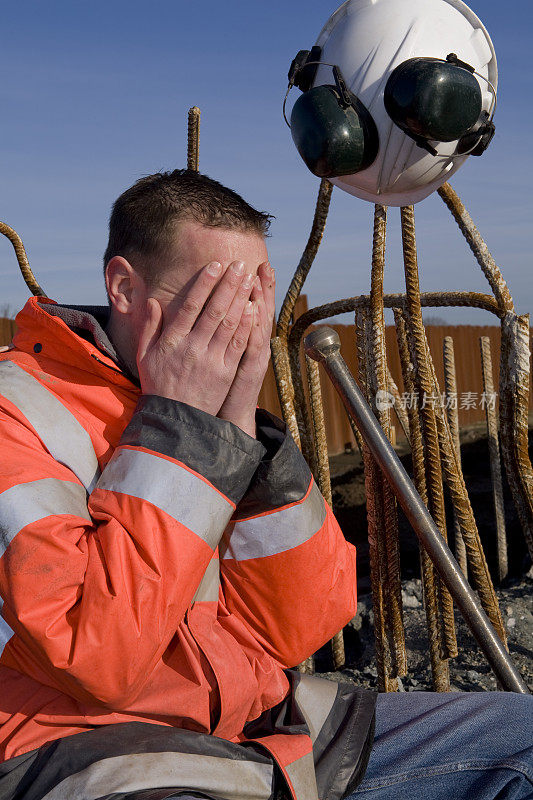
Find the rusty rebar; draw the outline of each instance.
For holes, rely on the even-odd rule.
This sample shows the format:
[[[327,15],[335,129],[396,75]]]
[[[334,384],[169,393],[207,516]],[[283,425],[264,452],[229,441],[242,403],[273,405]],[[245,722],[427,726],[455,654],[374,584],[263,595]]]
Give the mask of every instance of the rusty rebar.
[[[446,411],[452,439],[457,455],[458,464],[461,464],[458,412],[458,404],[455,363],[453,337],[445,336],[443,343],[444,382],[446,395]],[[467,577],[467,563],[466,550],[454,505],[453,509],[454,529],[455,555],[463,574]]]
[[[461,469],[446,415],[441,405],[437,404],[435,408],[443,475],[449,490],[451,499],[457,513],[457,517],[465,544],[471,580],[479,596],[482,605],[504,645],[506,645],[506,636],[497,598],[491,578]],[[432,373],[432,378],[436,393],[441,395],[433,363],[429,358],[428,360]],[[424,334],[425,347],[429,357],[429,346]]]
[[[300,435],[296,416],[294,390],[293,383],[291,378],[286,341],[278,337],[272,337],[271,342],[272,363],[283,417],[291,435],[300,450],[301,446]],[[297,667],[301,673],[314,674],[314,660],[312,654]]]
[[[503,458],[511,491],[531,557],[533,558],[533,469],[529,457],[527,444],[528,426],[527,417],[529,389],[529,359],[526,366],[525,352],[529,352],[524,333],[519,330],[524,326],[514,311],[514,305],[506,283],[498,267],[464,206],[449,184],[444,184],[438,191],[457,222],[489,283],[499,306],[502,325],[500,376],[500,432]]]
[[[387,381],[388,391],[393,399],[393,407],[398,420],[403,431],[406,439],[409,443],[410,436],[409,423],[409,418],[403,405],[399,390],[387,365]]]
[[[299,348],[302,339],[308,327],[324,319],[328,319],[343,313],[354,312],[359,308],[365,308],[369,306],[369,295],[360,295],[336,301],[312,308],[301,315],[290,329],[289,342],[291,348]],[[422,307],[444,307],[453,306],[478,308],[488,311],[498,317],[503,315],[494,298],[489,295],[473,292],[435,292],[419,294]],[[404,308],[406,297],[404,293],[384,294],[383,301],[385,308]]]
[[[366,374],[364,366],[365,362],[364,345],[365,311],[364,307],[355,310],[354,319],[354,325],[358,375],[358,381],[365,398],[367,395],[366,378]],[[354,421],[349,414],[347,416],[348,420],[357,446],[362,460],[364,463],[364,441]]]
[[[514,311],[514,305],[509,290],[501,272],[463,203],[449,184],[445,183],[438,189],[438,193],[445,203],[458,225],[491,287],[499,307],[504,311]]]
[[[428,505],[422,431],[419,413],[415,402],[416,394],[414,379],[414,369],[409,350],[404,311],[395,307],[394,312],[397,338],[405,392],[409,399],[407,406],[411,436],[410,437],[414,484],[424,503]],[[438,692],[449,691],[450,685],[448,661],[441,657],[439,638],[438,599],[433,565],[425,549],[420,544],[420,560],[424,602],[425,609],[433,687]]]
[[[379,690],[387,692],[399,690],[396,678],[391,677],[393,669],[389,639],[387,633],[384,595],[387,581],[387,570],[386,559],[379,533],[384,530],[385,525],[383,517],[382,485],[376,464],[366,445],[363,442],[363,457],[365,481],[371,585],[374,626],[375,656]],[[360,386],[368,402],[371,392],[371,381],[368,369],[369,344],[369,330],[370,324],[368,312],[361,308],[355,317],[356,343],[358,358],[358,371]]]
[[[279,337],[273,337],[271,340],[271,348],[273,369],[283,418],[293,439],[301,451],[301,445],[300,436],[296,417],[294,397],[294,387],[291,379],[287,348],[286,343]]]
[[[322,494],[330,506],[332,506],[332,494],[324,414],[320,381],[319,367],[317,362],[305,355],[309,394],[315,454],[315,460],[317,471],[315,478]]]
[[[369,382],[371,406],[389,440],[391,436],[391,423],[388,403],[379,402],[379,398],[386,398],[388,390],[383,295],[387,209],[383,206],[376,203],[374,212],[369,325],[368,330],[366,368]],[[379,546],[384,555],[385,568],[384,607],[386,626],[389,633],[392,665],[392,677],[402,676],[406,674],[406,659],[401,588],[398,525],[396,502],[392,489],[376,466],[375,471],[382,486],[378,501],[382,504],[381,514],[384,524],[383,530],[377,530],[376,534],[381,540]]]
[[[31,269],[23,243],[16,231],[4,222],[0,222],[0,232],[8,238],[13,246],[22,275],[28,287],[34,296],[48,297],[35,278]]]
[[[498,567],[498,577],[501,582],[508,575],[507,541],[506,536],[505,513],[504,505],[497,418],[495,405],[496,395],[494,390],[490,337],[482,336],[480,340],[480,346],[484,394],[483,394],[486,418],[490,465],[496,526]]]
[[[533,471],[528,452],[528,424],[530,356],[529,339],[529,316],[516,314],[510,311],[502,318],[501,329],[500,390],[499,403],[501,448],[509,484],[530,554],[533,560]]]
[[[306,355],[305,358],[308,383],[315,455],[315,461],[317,473],[315,477],[318,486],[322,494],[330,506],[333,506],[326,432],[318,363]],[[345,653],[343,632],[341,629],[331,640],[334,669],[341,669],[345,663]]]
[[[201,110],[196,106],[189,108],[188,117],[188,128],[187,151],[187,169],[198,172],[199,170],[199,149],[200,123]]]
[[[419,392],[421,403],[420,410],[423,436],[428,502],[428,507],[445,541],[447,536],[441,465],[434,398],[435,394],[425,342],[425,335],[422,318],[415,233],[414,206],[401,207],[402,240],[406,286],[406,328],[414,369],[415,385]],[[457,654],[452,598],[446,586],[438,578],[438,590],[440,610],[441,630],[440,644],[443,658],[450,658]]]
[[[314,260],[323,237],[333,189],[333,185],[325,179],[321,179],[311,231],[298,265],[283,301],[278,318],[276,331],[277,335],[283,338],[287,338],[295,304],[300,294],[305,281]]]
[[[362,458],[363,458],[363,453],[364,445],[362,437],[354,421],[349,416],[348,419],[352,433],[354,437],[356,445]]]
[[[424,546],[443,581],[449,588],[475,638],[502,685],[508,690],[528,695],[529,690],[498,637],[484,611],[480,608],[472,590],[465,579],[420,496],[413,485],[393,448],[378,423],[340,352],[340,336],[329,326],[321,327],[306,336],[305,352],[322,363],[349,414],[355,419],[367,445],[384,475],[390,483],[413,529]]]
[[[289,332],[294,308],[308,273],[312,265],[323,236],[333,187],[327,180],[323,179],[320,184],[311,231],[306,245],[288,290],[282,304],[276,327],[276,335],[271,341],[272,361],[283,416],[295,440],[314,474],[317,469],[311,433],[313,423],[306,400],[301,372],[300,355],[300,342],[292,353],[289,349]],[[299,667],[300,671],[310,673],[314,671],[313,657],[309,657]],[[338,638],[334,646],[340,658]]]
[[[283,379],[292,383],[294,396],[294,410],[298,426],[302,453],[313,468],[314,454],[311,437],[312,422],[306,400],[301,372],[300,353],[300,345],[294,350],[290,349],[288,340],[290,326],[295,305],[318,250],[325,228],[333,186],[324,178],[320,184],[311,231],[308,240],[282,304],[276,327],[276,336],[280,341],[278,351],[282,348],[287,349],[288,359],[283,358],[275,372]],[[284,371],[284,364],[288,364],[288,373]]]

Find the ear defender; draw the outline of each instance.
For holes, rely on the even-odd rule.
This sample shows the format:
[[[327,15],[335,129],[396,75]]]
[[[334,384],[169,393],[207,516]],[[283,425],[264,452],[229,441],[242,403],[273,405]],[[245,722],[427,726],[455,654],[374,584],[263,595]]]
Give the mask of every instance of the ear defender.
[[[444,142],[459,140],[466,136],[472,139],[474,145],[479,141],[483,132],[473,130],[482,116],[482,99],[480,86],[473,73],[475,69],[450,53],[446,61],[436,58],[422,57],[408,59],[394,69],[385,85],[384,102],[386,111],[395,124],[422,147],[436,155],[436,150],[429,144],[429,140]]]
[[[326,178],[352,174],[365,169],[375,160],[378,150],[378,136],[376,127],[369,113],[351,92],[350,105],[345,107],[335,85],[322,85],[314,88],[300,96],[294,106],[291,115],[291,134],[298,151],[309,170],[318,177]]]
[[[290,117],[291,135],[298,151],[309,170],[318,177],[327,178],[357,173],[369,167],[377,156],[379,145],[377,128],[368,110],[347,87],[338,67],[334,65],[327,65],[332,67],[335,85],[322,85],[310,88],[315,76],[320,57],[320,48],[315,47],[310,51],[300,51],[292,63],[289,73],[289,89],[294,84],[304,91],[294,105]]]

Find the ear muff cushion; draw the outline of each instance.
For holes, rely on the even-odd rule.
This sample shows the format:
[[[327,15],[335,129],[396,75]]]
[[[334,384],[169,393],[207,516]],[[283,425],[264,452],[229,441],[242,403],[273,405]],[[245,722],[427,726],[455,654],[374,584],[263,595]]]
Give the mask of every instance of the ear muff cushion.
[[[374,122],[370,114],[354,95],[351,95],[352,105],[346,108],[341,104],[338,92],[334,86],[322,85],[311,89],[300,96],[293,107],[290,120],[292,137],[300,155],[312,173],[320,177],[336,177],[355,173],[367,168],[375,160],[379,146],[378,133]]]
[[[384,103],[388,114],[395,123],[409,135],[442,142],[447,142],[459,139],[476,124],[480,117],[482,106],[481,90],[475,76],[465,68],[438,59],[426,58],[413,58],[404,62],[394,69],[387,82],[384,95]]]

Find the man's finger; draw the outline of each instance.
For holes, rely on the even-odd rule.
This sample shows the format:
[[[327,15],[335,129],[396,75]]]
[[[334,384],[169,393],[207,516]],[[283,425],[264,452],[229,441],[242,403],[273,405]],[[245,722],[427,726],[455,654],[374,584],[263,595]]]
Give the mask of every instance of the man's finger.
[[[137,363],[145,357],[147,353],[155,344],[159,338],[161,330],[163,316],[161,307],[158,301],[151,296],[147,301],[143,328],[141,329],[137,351]]]
[[[177,341],[190,333],[197,320],[201,314],[205,304],[218,282],[222,273],[222,265],[214,260],[199,271],[192,285],[187,291],[175,315],[163,330],[162,339],[170,344]]]
[[[220,323],[213,335],[210,344],[210,348],[218,348],[222,354],[224,353],[230,340],[236,331],[248,302],[254,285],[254,277],[253,273],[246,273],[236,292],[229,308],[225,316]]]
[[[251,297],[256,307],[256,312],[254,322],[254,332],[255,334],[253,342],[254,346],[261,346],[265,339],[270,339],[271,332],[268,321],[268,317],[261,280],[257,276],[253,289]]]
[[[247,301],[238,326],[229,343],[226,350],[224,359],[226,366],[230,367],[238,364],[246,351],[249,343],[249,338],[253,329],[255,310],[253,301]]]
[[[231,263],[211,295],[195,324],[193,332],[195,341],[200,345],[207,346],[228,312],[235,296],[244,279],[244,264],[241,260]]]
[[[270,340],[272,333],[272,325],[275,313],[275,273],[268,261],[264,263],[258,268],[258,275],[261,281],[262,291],[265,305],[268,324],[268,337]]]

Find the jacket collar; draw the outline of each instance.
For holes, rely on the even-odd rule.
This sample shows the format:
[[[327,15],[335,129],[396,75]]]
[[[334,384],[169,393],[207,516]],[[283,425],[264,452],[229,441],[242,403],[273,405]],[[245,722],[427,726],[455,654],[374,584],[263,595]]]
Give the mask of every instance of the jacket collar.
[[[109,314],[108,308],[104,306],[68,306],[59,304],[49,298],[31,297],[16,318],[17,331],[12,343],[20,350],[30,353],[42,353],[42,357],[47,357],[92,372],[96,371],[105,374],[106,379],[116,383],[121,383],[125,381],[138,387],[139,383],[129,372],[104,330]]]

